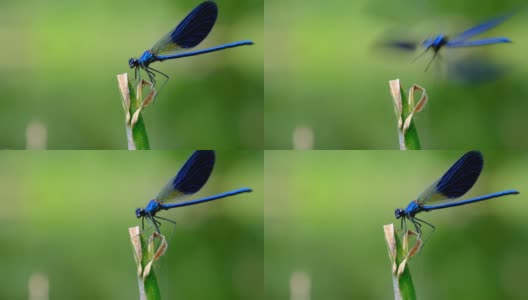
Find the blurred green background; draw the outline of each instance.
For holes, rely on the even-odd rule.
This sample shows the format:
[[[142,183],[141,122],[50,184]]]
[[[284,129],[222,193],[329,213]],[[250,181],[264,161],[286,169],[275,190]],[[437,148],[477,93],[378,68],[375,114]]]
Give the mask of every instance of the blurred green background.
[[[436,151],[406,152],[387,151],[265,151],[265,290],[267,299],[393,299],[391,268],[382,225],[393,223],[399,228],[399,221],[394,218],[394,209],[405,207],[449,168],[465,151],[440,152]],[[467,193],[468,197],[509,189],[518,189],[521,194],[449,209],[421,213],[419,217],[435,225],[436,230],[426,243],[421,254],[413,258],[410,265],[418,299],[528,299],[528,293],[524,285],[528,272],[528,230],[525,223],[528,210],[526,191],[528,157],[527,153],[484,151],[484,170],[474,187]]]
[[[124,115],[116,75],[126,72],[133,78],[133,71],[128,66],[128,58],[139,56],[179,23],[202,0],[184,1],[106,1],[102,0],[80,1],[1,1],[0,6],[0,74],[0,89],[2,93],[2,106],[0,113],[0,148],[21,149],[31,146],[31,137],[44,135],[44,146],[32,146],[38,148],[63,149],[126,149]],[[263,0],[235,1],[219,1],[219,16],[211,33],[196,49],[247,39],[253,40],[255,45],[154,64],[153,67],[169,75],[170,80],[160,93],[154,105],[148,108],[144,115],[152,149],[197,148],[262,148],[263,129]],[[36,127],[37,133],[31,130]]]
[[[0,189],[4,193],[0,214],[0,261],[3,271],[0,277],[0,294],[2,299],[28,299],[29,285],[37,292],[49,289],[49,299],[139,299],[135,264],[127,228],[142,224],[135,216],[135,209],[146,205],[176,173],[190,155],[191,151],[172,152],[156,151],[142,152],[108,151],[88,152],[84,151],[22,152],[11,151],[0,154]],[[209,181],[196,197],[204,196],[248,186],[253,192],[208,203],[163,212],[163,216],[177,222],[176,228],[164,221],[161,231],[168,236],[175,231],[168,241],[169,245],[158,274],[164,299],[263,299],[263,152],[232,152],[218,151],[216,158],[216,166]]]
[[[438,1],[405,0],[401,1],[371,0],[320,2],[322,1],[266,1],[265,15],[270,16],[265,23],[266,48],[265,55],[265,149],[315,148],[320,149],[398,149],[396,121],[388,84],[389,80],[399,78],[407,91],[415,83],[425,88],[430,98],[425,110],[418,114],[416,122],[423,149],[458,149],[472,147],[483,149],[528,149],[528,139],[518,137],[519,133],[528,130],[526,114],[528,110],[528,86],[526,86],[528,38],[525,32],[526,24],[525,2],[518,1],[478,0],[458,1],[454,0]],[[512,44],[465,49],[451,49],[441,52],[443,58],[432,64],[428,72],[423,72],[431,57],[432,52],[412,62],[422,51],[400,55],[374,47],[385,38],[415,37],[419,41],[439,33],[453,35],[498,15],[513,11],[517,14],[482,37],[505,36],[513,40]],[[468,84],[451,74],[448,61],[453,58],[464,61],[479,59],[493,64],[503,76],[478,84]]]

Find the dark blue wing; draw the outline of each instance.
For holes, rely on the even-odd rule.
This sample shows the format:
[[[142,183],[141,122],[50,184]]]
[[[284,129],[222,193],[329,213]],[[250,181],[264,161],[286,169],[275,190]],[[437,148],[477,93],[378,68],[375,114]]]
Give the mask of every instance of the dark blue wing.
[[[500,43],[509,43],[513,42],[509,39],[504,37],[499,37],[497,38],[487,38],[469,41],[464,40],[450,41],[447,44],[448,47],[466,47],[479,46],[495,44]]]
[[[456,43],[470,38],[481,33],[489,30],[505,21],[513,15],[513,13],[511,13],[496,18],[483,23],[473,27],[459,34],[451,40],[452,43]]]
[[[157,54],[173,52],[177,50],[192,48],[198,45],[205,39],[212,29],[216,21],[218,13],[217,5],[211,1],[207,1],[200,4],[187,15],[180,23],[177,27],[168,33],[151,48],[152,53]]]
[[[467,153],[458,160],[442,177],[438,182],[436,189],[440,193],[444,195],[448,198],[458,198],[465,194],[474,184],[477,180],[483,168],[483,158],[480,152],[476,151],[472,151]]]
[[[196,150],[187,161],[175,177],[172,178],[156,197],[155,200],[159,202],[165,202],[168,200],[185,195],[193,194],[200,190],[204,186],[212,172],[215,162],[215,152],[211,150]]]
[[[424,192],[417,200],[418,203],[423,204],[431,202],[458,198],[465,194],[476,182],[483,168],[483,158],[481,153],[477,151],[470,151],[461,157],[444,175]]]

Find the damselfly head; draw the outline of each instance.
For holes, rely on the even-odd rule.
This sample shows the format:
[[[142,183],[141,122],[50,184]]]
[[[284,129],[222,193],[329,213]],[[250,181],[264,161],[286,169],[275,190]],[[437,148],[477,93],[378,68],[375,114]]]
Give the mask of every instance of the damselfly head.
[[[143,217],[145,214],[145,213],[144,209],[138,208],[136,210],[136,217],[139,218]]]
[[[405,211],[401,209],[397,208],[395,211],[395,217],[398,219],[404,216],[405,215]]]
[[[130,58],[129,61],[129,67],[132,68],[137,67],[139,64],[138,60],[134,58]]]

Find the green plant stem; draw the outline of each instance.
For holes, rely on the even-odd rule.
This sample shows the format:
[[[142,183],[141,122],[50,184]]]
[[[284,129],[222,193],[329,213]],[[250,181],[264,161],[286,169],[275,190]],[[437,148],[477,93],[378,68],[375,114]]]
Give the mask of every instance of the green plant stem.
[[[131,136],[136,150],[150,150],[150,146],[146,129],[145,124],[142,117],[141,111],[138,115],[137,121],[131,129]],[[130,81],[128,83],[130,94],[131,103],[129,111],[131,117],[137,111],[140,107],[141,103],[138,99],[134,87]],[[127,128],[127,135],[129,135],[130,128]],[[128,123],[127,126],[131,126]]]
[[[402,300],[416,300],[416,295],[411,275],[411,272],[408,264],[406,264],[403,273],[401,273],[399,277],[395,275],[396,276],[395,280],[397,280],[399,290]],[[396,265],[400,265],[406,257],[401,241],[401,237],[396,236],[396,246],[397,252],[396,261]]]
[[[401,132],[404,136],[404,142],[407,150],[421,150],[420,142],[415,124],[413,119],[411,119],[410,124],[406,132]],[[408,116],[412,113],[414,108],[410,106],[405,94],[404,90],[400,87],[400,94],[402,98],[402,120],[406,120]]]
[[[161,300],[161,295],[154,269],[154,265],[165,252],[168,246],[165,237],[156,233],[151,236],[147,242],[141,232],[138,226],[130,228],[129,229],[130,240],[133,248],[134,256],[137,266],[137,277],[139,289],[140,300]]]
[[[400,237],[397,235],[393,224],[388,224],[383,227],[388,249],[389,257],[391,262],[392,278],[395,300],[415,300],[416,296],[410,270],[408,265],[410,260],[415,254],[419,252],[422,242],[420,238],[414,232],[408,231]],[[412,247],[409,248],[409,236],[416,236]]]
[[[157,300],[161,299],[161,295],[156,275],[155,276],[154,268],[151,268],[150,272],[145,278],[143,283],[146,300]],[[147,251],[143,251],[141,262],[142,269],[144,270],[154,254]],[[148,249],[147,244],[145,240],[142,235],[140,237],[141,241],[141,245],[144,250]]]

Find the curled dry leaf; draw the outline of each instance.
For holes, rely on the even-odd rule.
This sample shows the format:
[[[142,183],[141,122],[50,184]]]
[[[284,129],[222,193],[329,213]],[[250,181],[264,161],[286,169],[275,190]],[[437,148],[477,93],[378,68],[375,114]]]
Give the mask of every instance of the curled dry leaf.
[[[407,230],[403,236],[403,251],[405,252],[405,256],[401,263],[399,264],[397,273],[398,279],[404,271],[407,264],[413,256],[417,254],[421,248],[422,244],[422,241],[420,235],[416,233],[417,232],[411,230]],[[412,246],[410,250],[409,248],[409,237],[411,236],[416,236],[416,238],[413,245]]]
[[[403,111],[401,93],[401,88],[399,79],[394,79],[396,80],[389,80],[390,90],[393,99],[393,103],[398,124],[398,128],[401,129],[402,127],[402,115]]]
[[[415,84],[413,84],[413,85],[409,91],[408,100],[409,107],[410,113],[405,120],[403,127],[404,134],[407,131],[411,123],[414,114],[420,112],[425,106],[428,100],[428,97],[426,93],[425,89]],[[419,90],[422,94],[417,104],[415,106],[414,99],[414,92]]]
[[[146,264],[145,269],[143,273],[143,280],[149,275],[152,268],[153,263],[163,256],[168,248],[168,244],[165,237],[163,235],[159,234],[155,231],[150,237],[148,243],[148,252],[154,255],[151,255],[151,260]],[[160,241],[159,245],[157,245],[157,249],[154,242],[156,238],[157,239],[161,240]]]

